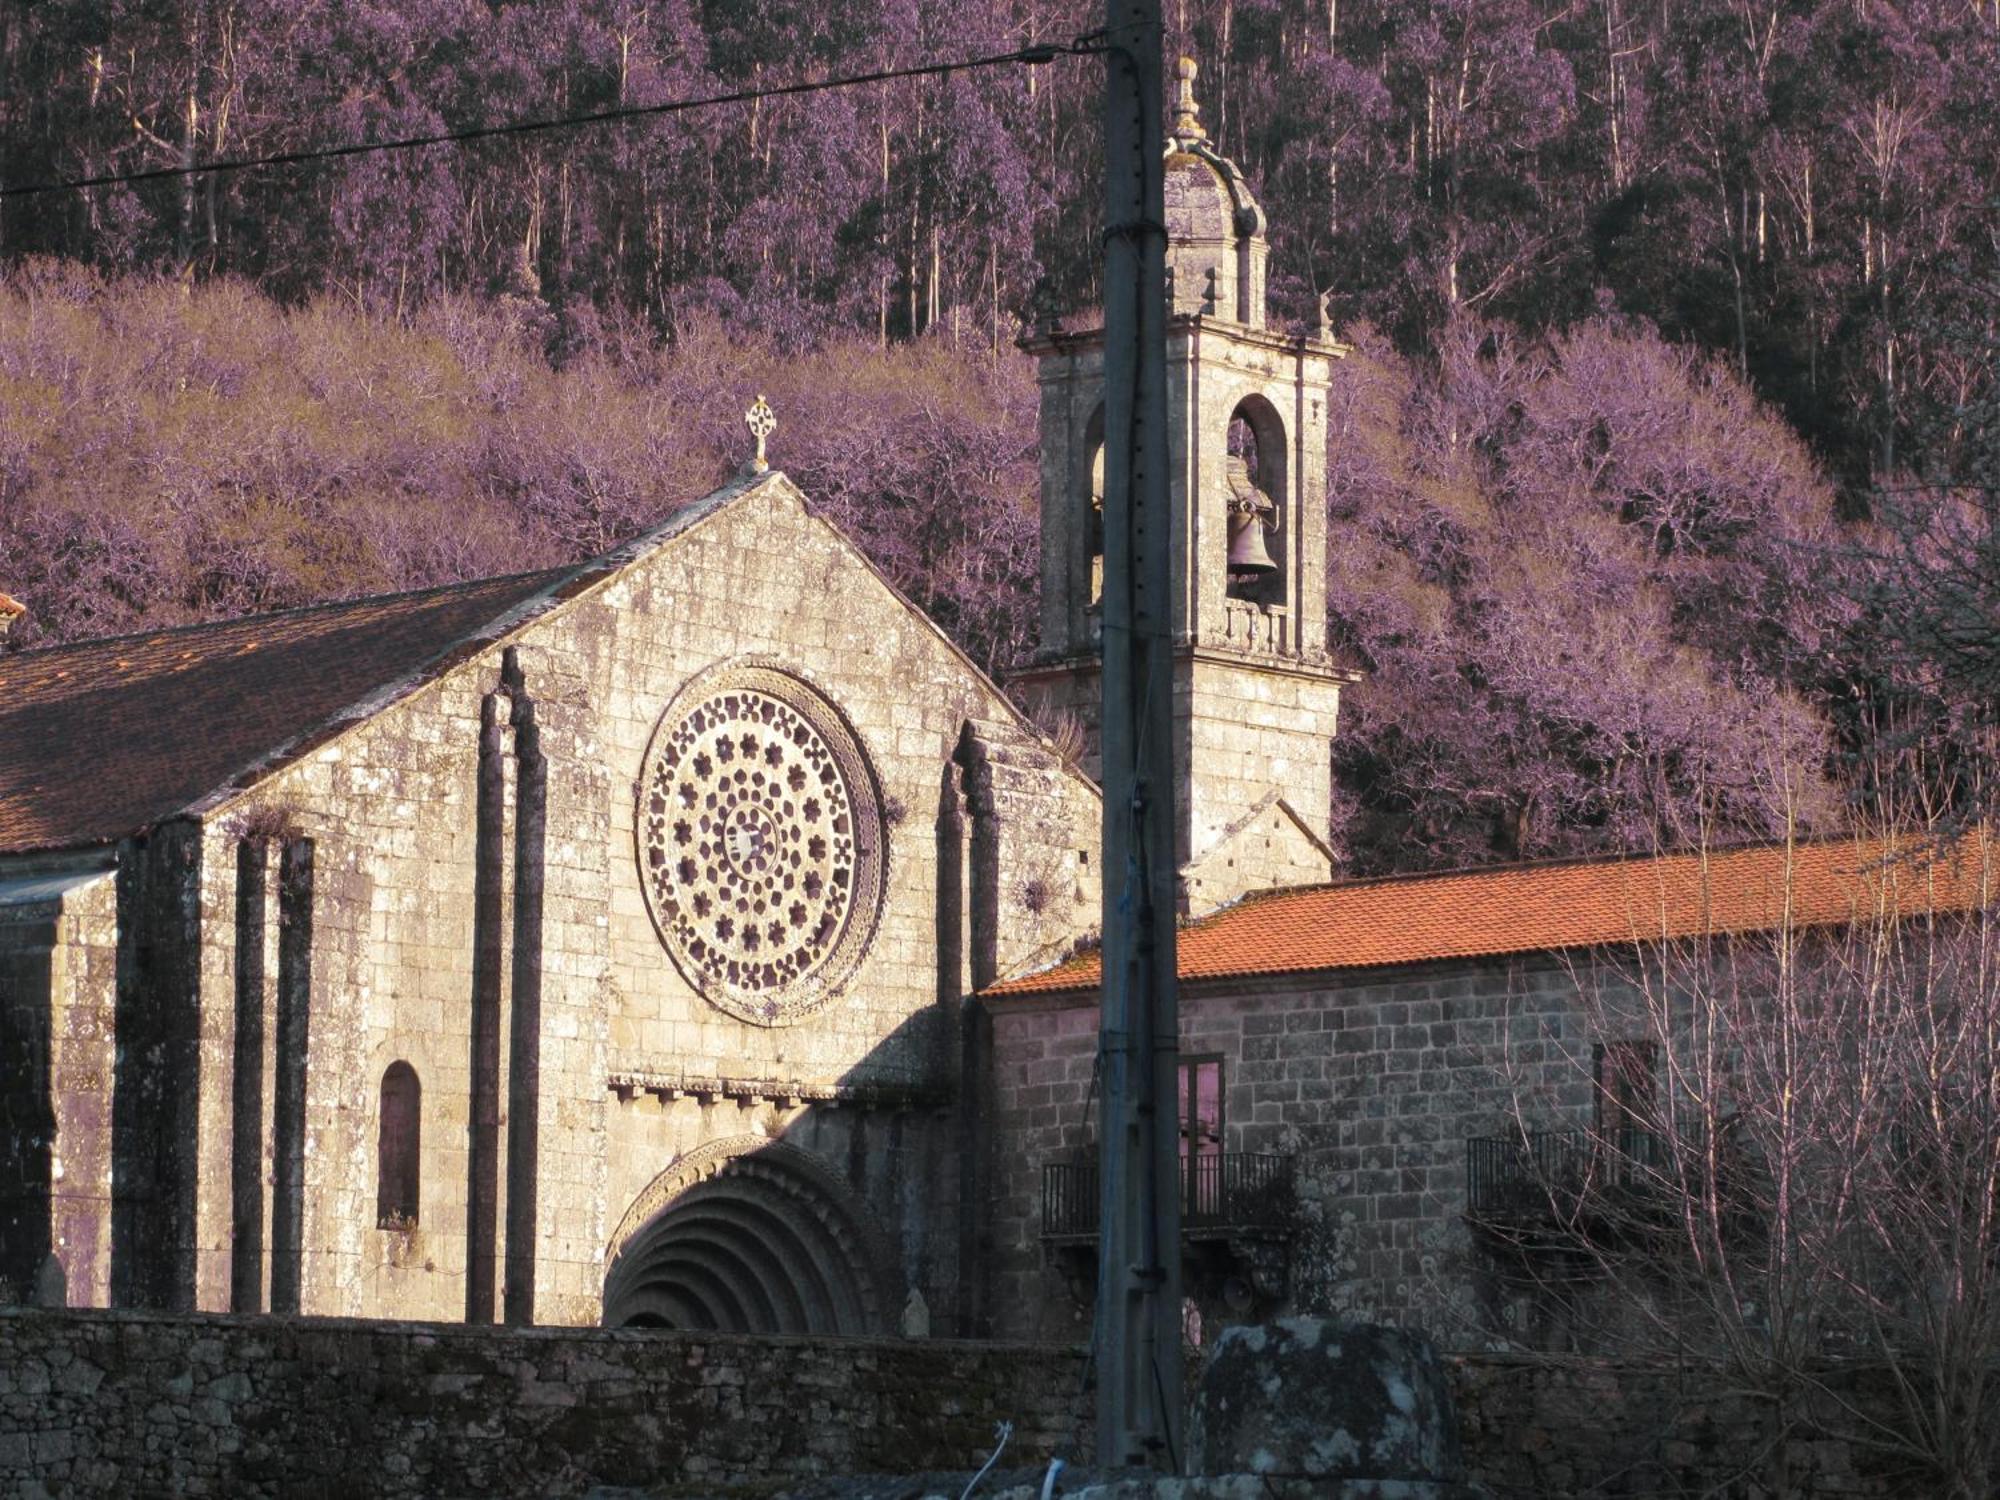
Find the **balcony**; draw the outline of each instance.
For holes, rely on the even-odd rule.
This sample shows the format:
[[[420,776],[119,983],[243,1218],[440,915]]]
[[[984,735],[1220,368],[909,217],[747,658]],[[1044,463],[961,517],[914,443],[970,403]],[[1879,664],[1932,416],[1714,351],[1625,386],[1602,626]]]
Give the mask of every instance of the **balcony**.
[[[1288,1236],[1294,1196],[1293,1157],[1273,1154],[1223,1153],[1198,1155],[1182,1160],[1180,1207],[1183,1239],[1282,1238]],[[1047,1163],[1043,1168],[1041,1230],[1044,1242],[1076,1244],[1096,1238],[1100,1213],[1098,1162]]]
[[[1627,1127],[1606,1132],[1571,1130],[1468,1139],[1467,1146],[1467,1217],[1482,1227],[1503,1232],[1557,1228],[1599,1239],[1658,1224],[1681,1188],[1664,1140],[1653,1132]]]

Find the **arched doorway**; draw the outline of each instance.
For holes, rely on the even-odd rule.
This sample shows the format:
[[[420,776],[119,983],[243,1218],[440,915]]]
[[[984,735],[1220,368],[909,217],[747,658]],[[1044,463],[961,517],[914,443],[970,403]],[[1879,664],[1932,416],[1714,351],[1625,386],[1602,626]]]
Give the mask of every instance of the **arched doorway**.
[[[885,1331],[877,1268],[887,1266],[861,1206],[842,1184],[807,1152],[760,1137],[740,1137],[697,1148],[663,1173],[636,1200],[613,1241],[604,1297],[605,1326],[658,1327],[706,1331],[857,1336]]]

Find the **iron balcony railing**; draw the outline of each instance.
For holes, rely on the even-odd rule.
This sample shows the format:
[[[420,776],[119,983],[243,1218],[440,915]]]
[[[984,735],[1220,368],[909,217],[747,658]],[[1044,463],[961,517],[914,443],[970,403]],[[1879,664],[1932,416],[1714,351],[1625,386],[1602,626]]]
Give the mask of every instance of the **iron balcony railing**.
[[[1495,1222],[1550,1219],[1565,1220],[1637,1207],[1664,1186],[1665,1149],[1659,1135],[1629,1126],[1608,1131],[1571,1130],[1468,1139],[1467,1145],[1467,1208],[1472,1217]]]
[[[1294,1199],[1293,1157],[1283,1155],[1250,1153],[1202,1153],[1181,1160],[1180,1211],[1183,1232],[1229,1229],[1275,1230],[1286,1226]],[[1042,1233],[1046,1238],[1096,1235],[1100,1216],[1098,1163],[1094,1160],[1045,1164],[1042,1182]]]

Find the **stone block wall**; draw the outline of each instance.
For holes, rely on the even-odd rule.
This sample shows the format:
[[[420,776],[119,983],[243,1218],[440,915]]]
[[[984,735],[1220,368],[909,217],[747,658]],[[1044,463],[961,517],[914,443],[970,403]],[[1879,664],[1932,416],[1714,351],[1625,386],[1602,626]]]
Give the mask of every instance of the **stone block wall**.
[[[73,1297],[105,1299],[110,1282],[109,1204],[111,1199],[113,1032],[118,953],[112,877],[98,860],[53,863],[0,878],[0,1296],[26,1297],[51,1247],[59,1252]]]
[[[1273,656],[1208,648],[1185,650],[1174,663],[1176,762],[1185,769],[1176,786],[1177,861],[1190,868],[1191,884],[1202,885],[1194,909],[1211,910],[1252,890],[1326,881],[1333,871],[1323,847],[1329,834],[1332,742],[1336,733],[1343,676],[1325,667],[1308,667]],[[1047,723],[1071,715],[1087,735],[1082,769],[1093,778],[1100,774],[1099,667],[1092,659],[1024,670],[1010,680]],[[1282,852],[1273,860],[1227,867],[1214,856],[1274,794],[1285,799],[1311,837],[1292,832]]]
[[[1331,747],[1337,728],[1341,678],[1285,662],[1281,671],[1213,650],[1197,652],[1176,662],[1175,692],[1179,763],[1192,769],[1179,781],[1179,858],[1182,863],[1203,853],[1270,792],[1282,794],[1318,840],[1327,840],[1331,793]],[[1332,872],[1324,866],[1311,878],[1326,880]]]
[[[1591,1041],[1572,970],[1557,960],[1449,963],[1292,980],[1278,978],[1185,984],[1181,997],[1182,1053],[1223,1059],[1225,1150],[1293,1157],[1298,1187],[1285,1299],[1259,1312],[1298,1312],[1423,1325],[1445,1347],[1479,1347],[1496,1337],[1490,1270],[1465,1224],[1467,1139],[1518,1130],[1517,1117],[1549,1128],[1589,1125]],[[1041,1242],[1040,1199],[1043,1165],[1094,1150],[1094,1106],[1086,1110],[1096,1042],[1096,997],[1075,995],[991,1001],[995,1079],[991,1133],[996,1161],[991,1233],[999,1336],[1075,1338],[1088,1327],[1088,1309]],[[1242,1313],[1216,1306],[1204,1315],[1232,1320]]]
[[[181,1315],[0,1310],[0,1494],[47,1497],[188,1495],[317,1500],[464,1495],[572,1497],[604,1484],[691,1495],[769,1495],[824,1476],[975,1469],[991,1450],[998,1421],[1015,1424],[1004,1463],[1019,1471],[1058,1455],[1088,1463],[1093,1437],[1080,1347],[915,1340],[829,1340]],[[1706,1370],[1637,1369],[1577,1358],[1460,1355],[1445,1358],[1469,1474],[1497,1500],[1765,1492],[1766,1414]],[[1884,1500],[1928,1492],[1920,1478],[1829,1421],[1794,1438],[1785,1454],[1797,1492],[1834,1500]],[[1859,1375],[1842,1399],[1876,1399]]]
[[[502,1330],[440,1325],[0,1310],[0,1493],[60,1497],[121,1494],[324,1500],[385,1496],[581,1496],[595,1484],[677,1487],[677,1493],[763,1492],[824,1474],[975,1468],[991,1450],[1000,1420],[1016,1424],[1008,1459],[1023,1464],[1089,1443],[1087,1411],[1077,1399],[1083,1359],[1080,1349],[920,1341],[831,1341],[574,1330]]]
[[[1621,1367],[1604,1361],[1553,1356],[1458,1355],[1446,1357],[1468,1469],[1496,1500],[1551,1500],[1587,1496],[1767,1495],[1776,1493],[1769,1411],[1711,1370]],[[1934,1488],[1907,1460],[1891,1453],[1898,1418],[1863,1372],[1855,1372],[1841,1389],[1841,1405],[1810,1414],[1780,1451],[1792,1494],[1823,1500],[1896,1500],[1934,1493]],[[1854,1414],[1863,1409],[1882,1419],[1876,1448],[1856,1439],[1870,1428]]]
[[[992,1004],[992,1112],[987,1138],[992,1161],[988,1260],[989,1304],[995,1311],[994,1332],[1002,1338],[1069,1339],[1088,1336],[1090,1310],[1057,1261],[1045,1254],[1040,1241],[1043,1170],[1048,1163],[1082,1161],[1095,1149],[1097,1101],[1093,1089],[1099,1015],[1094,1005],[1003,1002]]]
[[[50,1147],[55,1134],[47,1076],[51,1052],[49,994],[53,953],[57,945],[57,903],[43,899],[17,900],[0,907],[0,1297],[26,1300],[50,1234]]]
[[[1326,845],[1287,810],[1290,804],[1273,791],[1264,803],[1218,838],[1207,851],[1180,869],[1180,886],[1183,914],[1193,917],[1203,916],[1254,892],[1326,882],[1332,872],[1332,860]]]

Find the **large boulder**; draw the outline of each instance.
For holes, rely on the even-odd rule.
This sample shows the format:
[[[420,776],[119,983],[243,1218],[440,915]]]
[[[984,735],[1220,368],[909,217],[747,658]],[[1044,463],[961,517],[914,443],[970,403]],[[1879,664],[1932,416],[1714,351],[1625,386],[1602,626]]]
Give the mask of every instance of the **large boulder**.
[[[1404,1329],[1296,1317],[1270,1325],[1231,1328],[1218,1339],[1199,1387],[1189,1427],[1189,1472],[1196,1475],[1256,1474],[1271,1479],[1322,1481],[1334,1486],[1403,1481],[1409,1494],[1465,1495],[1456,1419],[1441,1361],[1426,1338]]]

